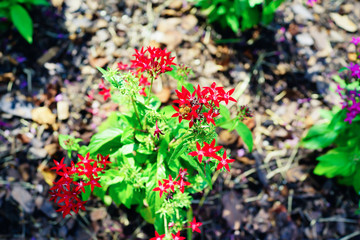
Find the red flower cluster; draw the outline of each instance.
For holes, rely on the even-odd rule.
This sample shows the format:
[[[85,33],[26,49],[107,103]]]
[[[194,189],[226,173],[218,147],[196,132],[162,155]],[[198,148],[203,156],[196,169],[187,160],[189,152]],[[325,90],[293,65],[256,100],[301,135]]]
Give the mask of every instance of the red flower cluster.
[[[175,192],[175,186],[179,186],[179,188],[180,192],[184,193],[185,186],[189,186],[191,184],[190,183],[185,181],[185,177],[188,173],[187,174],[187,169],[184,169],[180,168],[178,176],[174,180],[171,175],[169,175],[169,179],[163,179],[164,184],[163,182],[162,184],[160,180],[158,182],[159,187],[154,188],[153,191],[159,191],[160,195],[160,199],[165,191],[165,193],[169,193],[168,196],[167,197],[171,198],[170,190],[174,192]],[[175,180],[180,179],[177,181]]]
[[[50,189],[51,198],[50,199],[57,203],[58,207],[60,207],[56,212],[62,212],[64,218],[68,214],[72,215],[71,211],[78,213],[79,209],[85,210],[84,204],[87,202],[82,200],[78,197],[81,192],[85,193],[85,186],[90,186],[92,192],[95,186],[100,187],[99,181],[98,172],[103,172],[107,164],[111,162],[107,160],[109,156],[105,157],[99,154],[97,158],[97,161],[89,158],[90,154],[88,153],[85,157],[78,155],[80,161],[75,165],[73,161],[71,162],[71,166],[67,167],[64,163],[64,157],[60,162],[54,161],[56,166],[50,169],[55,169],[57,174],[62,177],[56,182],[54,182],[54,186]],[[73,180],[75,176],[80,177],[80,180],[76,181]],[[82,179],[87,179],[87,181],[81,180]]]
[[[135,60],[131,60],[132,64],[131,68],[132,67],[137,69],[141,72],[148,72],[150,76],[156,78],[162,73],[172,70],[171,65],[177,65],[173,61],[175,57],[170,57],[171,52],[166,52],[166,49],[162,50],[161,48],[152,47],[148,46],[145,51],[143,46],[140,51],[135,49],[135,55],[134,53]]]
[[[222,147],[223,146],[216,146],[215,148],[215,138],[211,143],[211,144],[204,142],[204,146],[202,148],[198,142],[196,142],[196,145],[197,151],[190,152],[189,155],[194,157],[197,156],[200,163],[202,163],[202,162],[203,157],[211,157],[219,161],[216,171],[224,167],[229,171],[230,171],[229,167],[229,163],[236,161],[233,159],[228,159],[225,151],[222,157],[221,157],[216,154]]]
[[[219,115],[219,105],[223,100],[227,105],[230,101],[237,102],[232,96],[234,89],[232,89],[227,92],[221,87],[217,87],[215,82],[209,87],[204,87],[202,90],[199,85],[195,88],[192,94],[184,87],[182,87],[182,92],[176,90],[176,92],[178,99],[173,102],[178,103],[180,108],[173,106],[173,107],[177,113],[173,114],[172,117],[179,117],[179,123],[184,119],[189,121],[189,127],[192,127],[195,122],[201,122],[205,119],[208,124],[213,123],[211,124],[215,125],[214,118]]]
[[[203,225],[202,224],[201,222],[196,222],[195,216],[192,222],[189,222],[190,226],[186,228],[191,228],[193,233],[195,230],[196,232],[201,233],[200,229],[198,228]],[[172,237],[173,240],[182,240],[186,239],[185,237],[181,237],[180,235],[180,231],[179,231],[175,234],[171,233]],[[155,237],[154,237],[149,240],[163,240],[165,238],[165,234],[161,235],[160,236],[156,230],[155,232]]]
[[[106,88],[104,82],[102,78],[101,82],[98,87],[101,91],[98,92],[100,93],[98,94],[103,95],[104,101],[106,101],[110,96],[111,98],[110,88]]]
[[[140,77],[139,82],[139,86],[140,86],[144,87],[139,91],[139,94],[145,96],[145,97],[147,96],[145,91],[146,87],[146,86],[150,86],[150,82],[149,82],[147,77],[146,77],[142,74]]]

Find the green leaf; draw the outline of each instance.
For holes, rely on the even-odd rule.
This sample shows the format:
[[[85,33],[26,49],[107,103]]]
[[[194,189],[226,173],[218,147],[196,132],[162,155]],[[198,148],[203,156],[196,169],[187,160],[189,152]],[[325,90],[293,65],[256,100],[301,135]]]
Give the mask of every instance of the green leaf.
[[[263,0],[248,0],[250,7],[252,8],[256,5],[264,3],[263,2]]]
[[[203,179],[203,180],[207,182],[208,186],[210,186],[210,188],[212,188],[212,184],[211,179],[207,178],[204,173],[203,165],[201,165],[197,159],[197,158],[192,157],[187,155],[187,157],[183,158],[186,161],[200,174]]]
[[[334,131],[336,131],[340,130],[344,128],[346,128],[347,123],[345,122],[344,121],[346,117],[347,110],[345,109],[341,109],[343,110],[338,111],[333,117],[328,127],[330,129]]]
[[[119,113],[117,112],[111,112],[110,114],[104,122],[98,127],[98,131],[99,133],[109,128],[118,128],[120,127],[119,120]]]
[[[236,33],[238,32],[240,27],[239,26],[239,20],[235,14],[227,14],[226,16],[226,20],[228,24],[235,34]]]
[[[356,171],[353,176],[353,180],[352,184],[357,194],[359,194],[360,192],[360,169],[358,165]]]
[[[94,196],[96,196],[100,198],[100,199],[104,201],[104,199],[106,192],[107,188],[104,188],[103,184],[101,188],[97,187],[94,188],[93,192]]]
[[[180,167],[179,157],[186,151],[187,151],[187,139],[191,138],[189,136],[185,138],[184,138],[174,150],[170,157],[167,161],[167,163],[170,169],[174,172],[178,172]]]
[[[320,125],[315,125],[311,127],[306,137],[302,139],[301,144],[304,147],[310,149],[321,149],[331,145],[338,135],[338,133],[328,128],[328,124],[318,124]]]
[[[253,141],[252,134],[250,130],[244,123],[239,121],[240,122],[237,122],[235,129],[243,140],[247,147],[248,147],[250,153],[251,151],[252,153],[253,145]]]
[[[33,33],[33,25],[32,20],[28,13],[21,5],[17,4],[10,6],[10,13],[11,19],[15,26],[18,30],[19,32],[24,38],[27,41],[31,44],[33,41],[32,37]]]
[[[10,6],[11,2],[9,1],[3,1],[1,2],[0,3],[0,8],[8,8]]]
[[[127,183],[124,180],[123,182],[112,185],[109,188],[109,194],[115,203],[119,205],[120,204],[122,204],[129,208],[131,207],[133,194],[134,189],[132,185]]]
[[[30,1],[33,5],[37,5],[50,6],[50,3],[46,0],[32,0]]]
[[[241,29],[243,30],[251,28],[259,23],[260,19],[260,13],[259,9],[256,8],[258,7],[252,8],[248,7],[245,11],[242,12],[242,18]]]
[[[169,106],[166,106],[162,108],[161,107],[160,113],[164,114],[164,117],[167,119],[171,119],[171,117],[175,112],[176,114],[176,112],[172,106],[171,105],[167,105]]]
[[[138,205],[137,209],[136,210],[144,219],[147,222],[151,224],[154,224],[155,222],[155,217],[152,215],[151,210],[149,207],[141,206],[143,205]]]
[[[136,151],[136,144],[134,143],[130,143],[132,144],[127,144],[122,146],[121,149],[121,153],[125,155],[132,154],[135,149]]]
[[[343,67],[339,69],[341,70],[337,71],[340,73],[344,71],[345,71],[350,69],[347,67]]]
[[[161,102],[159,98],[156,96],[152,96],[150,100],[149,105],[150,109],[156,110],[161,106]]]
[[[354,162],[351,149],[347,148],[348,147],[342,148],[338,147],[329,151],[325,154],[317,158],[319,163],[314,170],[314,173],[320,175],[324,175],[329,178],[337,176],[349,176],[355,172],[356,162]]]
[[[159,167],[157,163],[150,166],[149,180],[146,184],[146,200],[148,204],[153,216],[155,217],[156,216],[156,212],[160,209],[161,204],[161,200],[158,191],[153,191],[154,188],[158,187],[158,181],[163,179],[166,178],[165,171],[165,169],[163,165],[159,165]],[[157,160],[161,161],[159,158]]]
[[[281,5],[284,0],[274,0],[269,3],[271,4],[266,5],[263,9],[262,19],[262,23],[268,25],[266,24],[270,24],[273,20],[274,16],[274,12],[275,13],[277,8]]]
[[[130,127],[126,128],[125,128],[123,133],[121,137],[121,143],[123,144],[127,144],[134,143],[134,129]]]
[[[222,5],[218,8],[217,9],[217,13],[218,15],[222,15],[226,13],[226,9],[224,5]]]
[[[230,113],[229,109],[225,106],[221,104],[219,104],[220,109],[220,113],[222,117],[223,117],[227,120],[228,120],[232,119],[230,117]]]
[[[85,193],[81,192],[81,196],[83,201],[87,201],[90,197],[91,193],[91,189],[90,185],[88,185],[84,187],[85,191]]]
[[[110,128],[94,135],[93,136],[88,147],[90,152],[90,154],[95,154],[100,153],[103,155],[107,155],[111,153],[116,152],[121,146],[121,142],[120,142],[123,131],[121,129],[115,128]]]

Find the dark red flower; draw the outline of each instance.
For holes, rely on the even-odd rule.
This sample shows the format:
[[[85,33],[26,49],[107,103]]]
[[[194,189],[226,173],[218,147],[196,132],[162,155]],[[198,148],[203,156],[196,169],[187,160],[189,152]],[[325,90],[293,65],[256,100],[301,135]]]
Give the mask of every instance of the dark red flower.
[[[187,168],[182,169],[184,168],[180,168],[179,173],[180,178],[184,178],[187,174],[188,176]]]
[[[110,88],[106,89],[108,88],[103,88],[100,92],[99,90],[99,94],[102,95],[103,95],[103,98],[105,102],[108,98],[109,98],[111,97]]]
[[[166,188],[170,188],[173,192],[175,191],[174,187],[176,184],[174,180],[173,182],[173,179],[171,175],[169,173],[169,179],[163,179],[164,183],[166,187]]]
[[[196,145],[197,151],[190,152],[188,155],[192,156],[195,157],[193,156],[198,156],[198,159],[200,163],[202,163],[202,159],[204,155],[205,157],[205,151],[203,150],[198,142],[196,142]]]
[[[223,167],[225,167],[227,171],[231,172],[230,171],[229,167],[229,163],[231,163],[235,161],[234,159],[228,159],[227,156],[226,152],[224,152],[223,157],[219,159],[216,159],[220,161],[219,162],[217,166],[217,169],[215,170],[218,170],[222,168]]]
[[[199,233],[201,232],[199,228],[202,224],[201,222],[196,222],[196,221],[195,217],[194,217],[192,222],[189,222],[190,226],[190,227],[192,230],[193,233],[195,231]]]
[[[160,199],[162,196],[163,192],[167,193],[167,189],[166,184],[162,184],[160,180],[158,181],[159,187],[154,188],[153,191],[159,191],[160,193]]]
[[[56,166],[52,168],[51,169],[51,170],[55,169],[56,171],[57,172],[63,169],[66,165],[63,163],[65,158],[62,158],[60,162],[58,162],[55,160],[53,160]]]
[[[172,233],[171,235],[172,235],[173,240],[182,240],[187,239],[185,237],[181,237],[180,235],[180,231],[178,231],[176,235]]]
[[[120,62],[116,65],[118,65],[118,69],[121,70],[125,70],[129,69],[129,68],[128,64],[124,64],[121,62]]]
[[[205,117],[208,124],[212,123],[215,126],[214,118],[218,116],[220,113],[218,111],[214,111],[212,107],[209,111],[210,112],[205,113],[207,112],[203,113],[203,114]]]
[[[103,165],[103,169],[105,169],[108,163],[112,163],[109,161],[108,162],[109,156],[110,155],[104,156],[103,156],[100,154],[98,154],[97,157],[99,163]]]
[[[135,60],[131,60],[132,64],[132,67],[137,68],[138,68],[138,71],[143,72],[148,72],[150,76],[157,78],[160,74],[172,70],[171,65],[176,65],[173,61],[175,57],[170,57],[171,52],[166,52],[166,49],[163,50],[159,48],[153,47],[147,47],[147,49],[141,48],[140,53],[139,51],[135,49],[135,55],[134,53]]]
[[[156,123],[156,127],[153,135],[154,135],[155,137],[156,135],[159,140],[159,136],[160,134],[164,135],[164,134],[158,127],[157,120]]]
[[[235,89],[232,89],[230,90],[222,96],[222,99],[227,105],[229,100],[234,102],[238,102],[233,98],[231,96]]]
[[[161,235],[158,234],[156,230],[155,233],[155,237],[154,237],[149,240],[163,240],[161,239],[165,238],[165,234]]]
[[[213,139],[211,143],[212,144],[209,144],[205,142],[204,141],[205,147],[204,145],[203,149],[205,152],[205,156],[208,157],[212,157],[216,159],[219,159],[219,155],[218,157],[215,153],[219,151],[222,147],[223,146],[216,146],[215,148],[215,139]]]
[[[100,178],[95,178],[92,176],[91,175],[89,182],[88,180],[88,185],[90,185],[91,189],[91,191],[93,191],[95,186],[98,187],[102,188],[100,187],[102,187],[99,182]]]
[[[94,159],[90,159],[90,153],[88,153],[84,156],[86,157],[84,157],[79,154],[78,153],[78,157],[79,157],[81,161],[78,162],[78,164],[82,164],[94,162],[95,161]]]
[[[184,193],[185,186],[188,186],[192,184],[188,182],[187,182],[182,178],[180,178],[180,180],[174,183],[177,183],[175,184],[179,186],[180,192]]]

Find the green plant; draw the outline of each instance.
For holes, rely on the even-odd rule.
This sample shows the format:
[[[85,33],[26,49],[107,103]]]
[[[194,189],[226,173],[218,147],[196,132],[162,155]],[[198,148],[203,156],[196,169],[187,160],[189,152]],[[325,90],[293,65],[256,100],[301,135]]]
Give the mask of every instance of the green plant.
[[[187,227],[189,239],[193,231],[200,232],[201,223],[192,216],[191,204],[192,200],[191,194],[203,191],[206,187],[211,188],[214,180],[212,176],[213,172],[223,170],[230,171],[229,163],[235,160],[228,158],[227,151],[221,146],[216,145],[217,134],[214,129],[218,126],[223,128],[237,131],[251,152],[253,145],[251,131],[239,120],[251,116],[248,107],[241,106],[235,118],[231,118],[231,113],[223,103],[236,102],[231,96],[235,89],[226,91],[214,83],[208,87],[193,86],[185,81],[191,70],[184,66],[172,67],[174,58],[170,57],[170,53],[160,49],[148,47],[146,50],[142,49],[134,54],[136,59],[132,61],[132,69],[120,63],[118,69],[99,69],[105,80],[112,85],[108,89],[103,82],[98,85],[105,100],[110,97],[122,107],[122,111],[112,112],[106,121],[99,127],[100,131],[93,136],[88,146],[79,146],[76,138],[61,136],[60,141],[65,141],[67,151],[78,150],[80,161],[76,164],[72,162],[71,167],[66,167],[63,162],[56,162],[54,168],[61,177],[51,190],[52,199],[57,202],[64,216],[84,208],[84,203],[92,193],[103,200],[106,205],[114,203],[118,205],[122,204],[127,207],[136,206],[136,209],[147,222],[154,224],[156,230],[154,239],[171,238],[184,239],[179,232]],[[178,80],[177,100],[173,101],[176,105],[162,107],[159,99],[151,93],[153,82],[165,72]],[[82,201],[77,195],[81,193]]]
[[[33,5],[38,5],[49,6],[48,1],[44,0],[5,0],[0,2],[0,18],[5,18],[12,22],[24,39],[31,44],[33,41],[33,25],[32,20],[26,9],[29,9]]]
[[[281,4],[285,0],[193,0],[190,2],[195,2],[195,6],[201,8],[203,12],[207,17],[208,23],[212,23],[217,22],[224,28],[230,27],[234,33],[238,33],[239,29],[244,30],[251,28],[260,23],[265,25],[269,24],[273,20],[274,14],[276,10]]]
[[[338,177],[342,184],[353,186],[356,192],[360,193],[360,137],[359,133],[360,129],[360,65],[356,61],[347,67],[340,70],[340,73],[347,73],[342,76],[336,75],[332,78],[339,84],[336,91],[340,96],[342,100],[342,110],[338,106],[334,106],[332,111],[323,111],[322,115],[327,121],[324,123],[313,126],[309,131],[301,143],[304,147],[311,149],[322,149],[330,146],[334,147],[325,154],[316,158],[319,162],[314,170],[314,174],[323,175],[329,178]],[[360,38],[353,38],[352,43],[357,46],[360,42]]]

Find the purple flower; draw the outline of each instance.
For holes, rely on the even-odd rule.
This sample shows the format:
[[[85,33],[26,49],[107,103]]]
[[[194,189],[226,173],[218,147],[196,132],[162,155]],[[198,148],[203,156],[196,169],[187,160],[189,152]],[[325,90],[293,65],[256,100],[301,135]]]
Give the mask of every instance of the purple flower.
[[[63,100],[63,98],[62,94],[59,94],[55,96],[55,101],[58,102]]]
[[[355,77],[360,78],[360,66],[358,64],[350,63],[350,66],[349,64],[348,68],[351,72],[351,76]]]
[[[349,42],[354,44],[357,45],[360,43],[360,37],[352,37],[352,40]]]
[[[313,6],[314,4],[315,2],[316,4],[317,0],[307,0],[307,5],[309,6]]]

